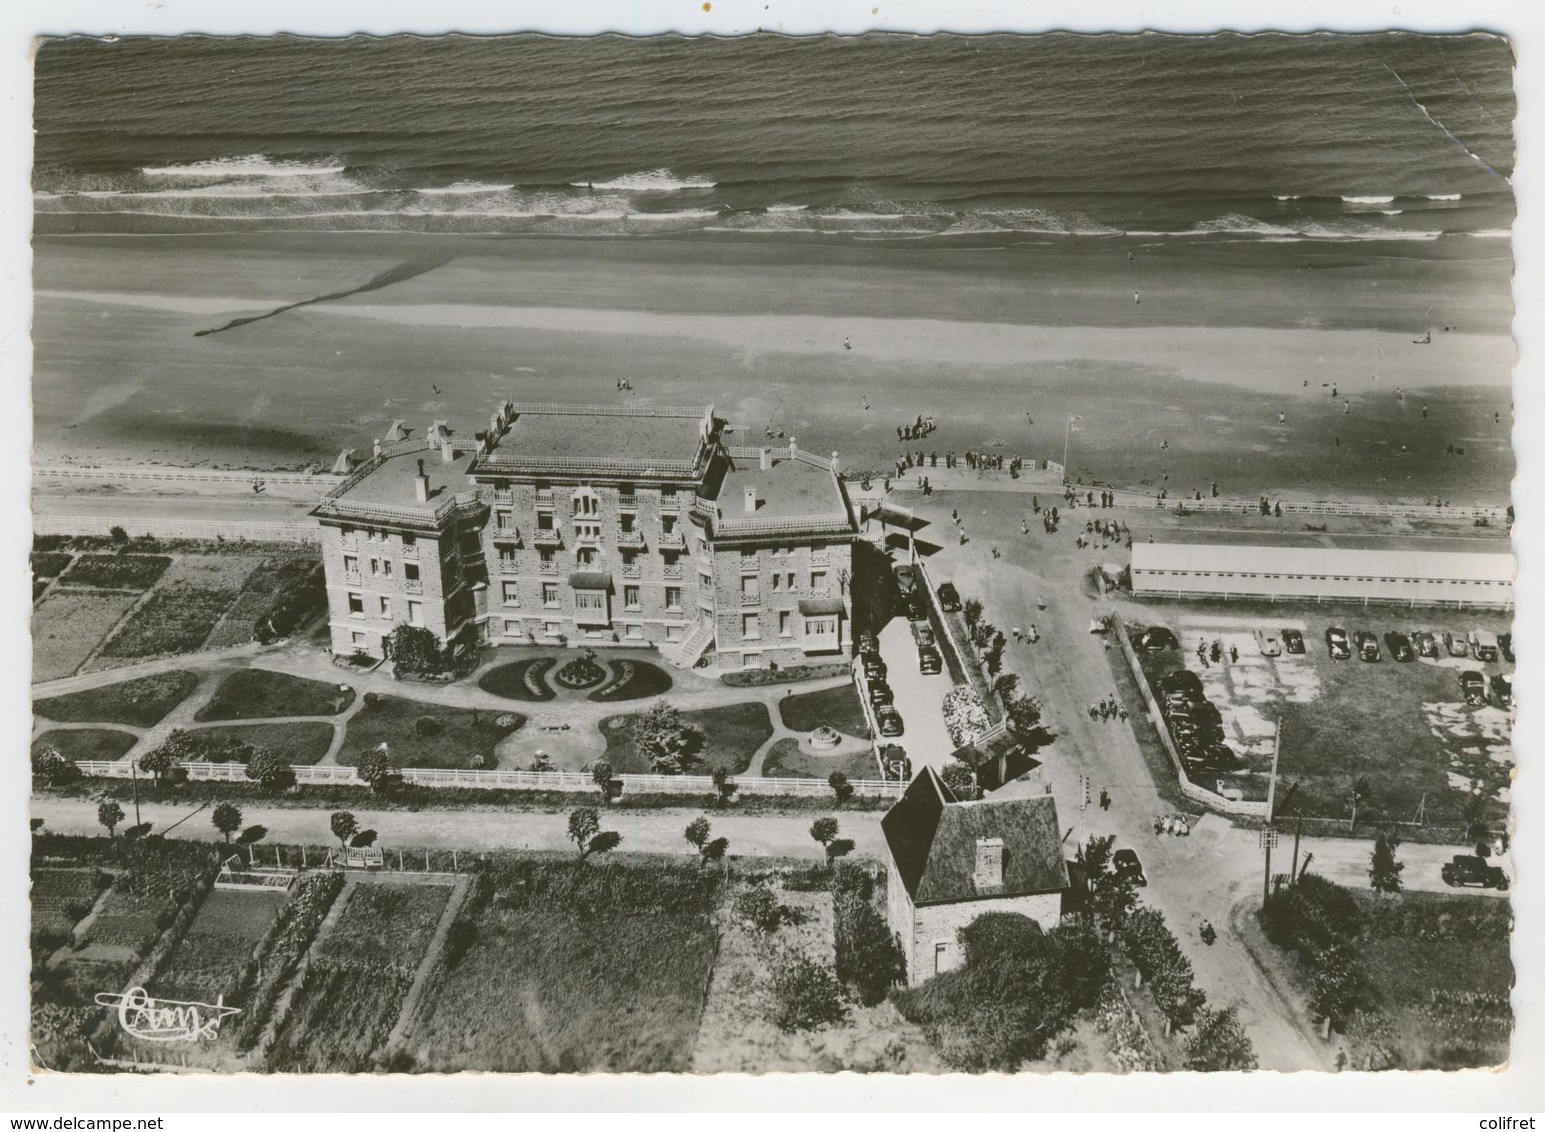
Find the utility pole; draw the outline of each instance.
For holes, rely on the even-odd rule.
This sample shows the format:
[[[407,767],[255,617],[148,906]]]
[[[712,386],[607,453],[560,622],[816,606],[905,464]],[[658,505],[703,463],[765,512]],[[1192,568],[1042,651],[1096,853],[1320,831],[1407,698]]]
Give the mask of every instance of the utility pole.
[[[137,771],[134,759],[130,759],[132,789],[135,812],[135,823],[137,827],[142,824],[137,787]]]
[[[1267,825],[1260,832],[1260,845],[1264,854],[1263,895],[1263,907],[1270,897],[1271,859],[1271,852],[1277,841],[1278,834],[1274,827]]]

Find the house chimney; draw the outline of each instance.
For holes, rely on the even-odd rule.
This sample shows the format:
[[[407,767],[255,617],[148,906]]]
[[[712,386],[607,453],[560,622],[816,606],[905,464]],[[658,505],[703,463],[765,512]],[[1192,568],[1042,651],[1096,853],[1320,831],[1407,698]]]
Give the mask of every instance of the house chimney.
[[[1003,842],[1001,838],[979,838],[976,842],[975,869],[973,879],[975,887],[979,890],[990,888],[1001,888],[1003,884]]]
[[[441,454],[442,462],[449,463],[453,462],[456,458],[456,454],[451,440],[448,436],[441,439]]]
[[[758,502],[756,492],[754,488],[749,487],[744,490],[744,512],[751,513],[756,511]]]
[[[424,472],[424,461],[420,458],[417,462],[418,474],[415,479],[415,492],[416,500],[421,503],[428,502],[428,478]]]
[[[771,450],[765,446],[759,449],[759,467],[762,472],[770,471],[772,467],[772,463]]]

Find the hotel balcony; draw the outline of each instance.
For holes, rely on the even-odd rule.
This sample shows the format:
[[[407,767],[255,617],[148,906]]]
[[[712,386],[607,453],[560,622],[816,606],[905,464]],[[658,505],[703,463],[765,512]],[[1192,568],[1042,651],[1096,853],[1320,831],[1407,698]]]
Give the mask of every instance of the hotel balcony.
[[[412,544],[404,544],[401,548],[401,554],[404,559],[418,560],[419,556],[419,549],[416,543]]]
[[[640,578],[642,574],[641,564],[636,562],[624,563],[620,566],[620,572],[623,577],[634,578]]]
[[[539,529],[533,531],[532,540],[536,546],[546,548],[557,548],[562,546],[562,532],[555,529]]]
[[[558,571],[558,565],[556,561],[540,561],[538,570],[542,574],[556,574]]]
[[[519,527],[514,525],[506,527],[495,527],[493,534],[493,541],[518,547],[522,545],[522,535]]]
[[[809,562],[812,567],[825,567],[830,565],[830,557],[828,553],[824,552],[818,553],[812,552],[809,557]]]
[[[675,551],[680,552],[686,550],[686,541],[683,532],[677,530],[660,534],[658,542],[659,548],[664,551]]]
[[[421,579],[419,580],[404,580],[403,587],[405,592],[409,593],[420,594],[423,592],[423,583]]]
[[[740,605],[743,607],[753,607],[760,606],[762,600],[760,592],[747,593],[743,592],[740,596]]]
[[[498,573],[506,575],[517,575],[521,570],[517,559],[500,557],[497,561]]]
[[[753,556],[749,558],[742,557],[740,561],[739,567],[741,575],[754,575],[760,573],[760,561],[758,557]]]
[[[641,550],[645,548],[645,541],[642,531],[634,530],[619,533],[616,540],[619,548]]]
[[[683,566],[679,563],[673,564],[664,564],[662,571],[663,577],[667,579],[679,579],[683,577]]]
[[[660,498],[660,510],[668,512],[676,512],[680,510],[680,498],[677,494],[669,496],[662,494]]]
[[[536,490],[535,495],[537,504],[542,505],[542,504],[551,505],[554,501],[554,495],[552,489]]]
[[[343,574],[343,580],[344,584],[352,586],[358,586],[362,584],[362,577],[360,573],[356,571],[345,571]]]

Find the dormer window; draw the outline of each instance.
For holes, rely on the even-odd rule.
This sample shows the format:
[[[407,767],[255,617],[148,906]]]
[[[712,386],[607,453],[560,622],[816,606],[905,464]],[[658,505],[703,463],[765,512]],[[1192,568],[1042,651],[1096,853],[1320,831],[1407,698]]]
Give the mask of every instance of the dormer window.
[[[587,487],[583,487],[576,490],[572,496],[573,510],[573,515],[598,515],[600,511],[600,499],[593,489]]]

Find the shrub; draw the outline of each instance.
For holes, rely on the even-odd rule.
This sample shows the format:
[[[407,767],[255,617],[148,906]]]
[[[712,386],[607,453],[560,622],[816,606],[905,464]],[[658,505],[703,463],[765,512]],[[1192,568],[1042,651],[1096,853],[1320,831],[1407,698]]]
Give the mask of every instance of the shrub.
[[[763,884],[755,884],[742,891],[735,899],[732,910],[735,917],[754,930],[765,934],[776,930],[784,918],[784,910],[774,892]]]
[[[833,771],[828,778],[828,783],[834,794],[837,804],[841,805],[854,795],[854,789],[845,774],[839,771]]]
[[[1122,933],[1122,944],[1129,958],[1144,978],[1156,1003],[1173,1025],[1189,1025],[1205,1001],[1205,993],[1194,986],[1192,967],[1165,923],[1162,913],[1146,907],[1136,909],[1127,918]]]
[[[293,769],[275,752],[264,750],[255,752],[247,762],[245,770],[246,777],[257,782],[265,792],[275,792],[292,787],[295,783],[295,775]]]
[[[835,935],[835,969],[838,980],[850,987],[859,1002],[866,1006],[876,1005],[884,1000],[891,986],[904,980],[906,974],[904,957],[887,923],[863,892],[849,890],[834,893]]]
[[[944,696],[943,711],[946,727],[953,742],[958,747],[974,743],[988,728],[990,724],[985,707],[976,691],[968,685],[959,685],[950,689]]]
[[[702,746],[703,734],[699,729],[687,722],[678,709],[665,701],[660,701],[633,720],[632,736],[635,752],[642,759],[649,762],[654,773],[669,774],[683,773],[690,766],[696,751]]]
[[[1257,1069],[1258,1063],[1253,1046],[1239,1021],[1234,1006],[1218,1012],[1203,1006],[1197,1014],[1195,1031],[1184,1042],[1184,1067],[1196,1071],[1242,1071]]]
[[[443,730],[443,724],[437,719],[431,716],[424,715],[418,717],[415,721],[415,733],[421,736],[430,737],[440,734]]]
[[[941,779],[956,799],[962,801],[971,801],[979,799],[982,793],[977,783],[975,770],[964,762],[953,758],[940,774]]]
[[[842,1022],[848,1014],[838,982],[832,971],[804,954],[788,949],[777,957],[772,963],[772,1022],[786,1032],[814,1029],[822,1025]]]
[[[456,665],[450,649],[442,646],[434,632],[426,627],[402,624],[396,627],[383,641],[384,653],[393,661],[399,671],[409,674],[438,675],[451,671]]]
[[[82,773],[76,763],[52,747],[41,747],[32,753],[31,760],[33,777],[38,783],[46,785],[59,785],[75,781],[82,777]]]
[[[1262,912],[1263,929],[1270,940],[1284,950],[1297,951],[1310,963],[1322,951],[1357,937],[1364,927],[1364,915],[1350,891],[1314,873],[1307,873],[1295,885],[1278,890],[1268,898]]]

